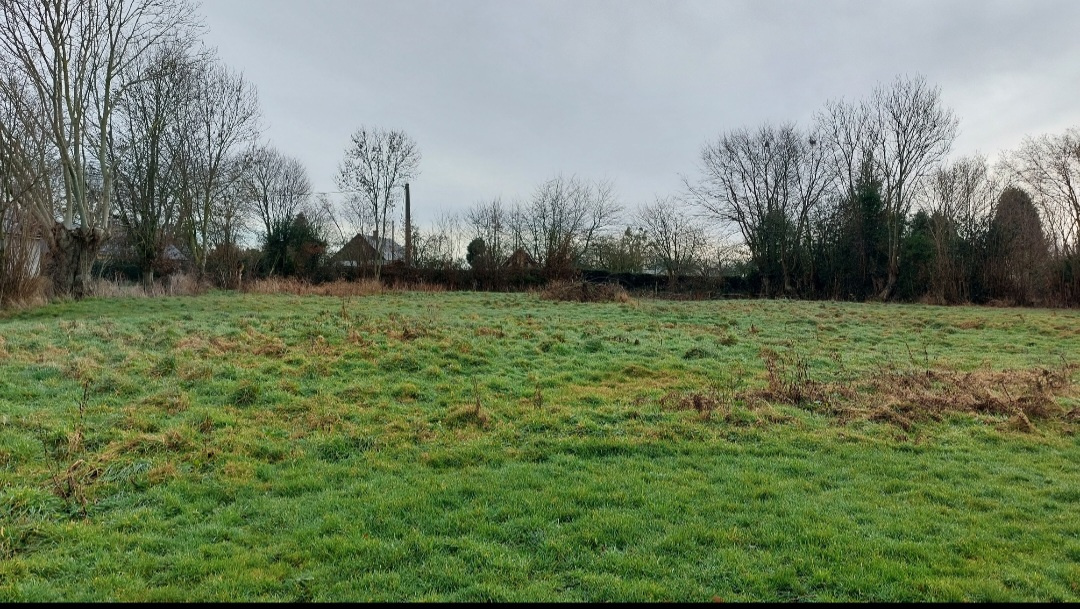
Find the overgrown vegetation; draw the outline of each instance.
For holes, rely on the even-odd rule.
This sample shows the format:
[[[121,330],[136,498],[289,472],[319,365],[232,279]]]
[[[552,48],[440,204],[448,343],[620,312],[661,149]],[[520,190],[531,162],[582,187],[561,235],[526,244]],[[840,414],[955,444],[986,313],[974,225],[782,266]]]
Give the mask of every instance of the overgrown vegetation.
[[[0,318],[0,598],[7,600],[469,600],[1079,600],[1078,470],[1077,312],[769,301],[584,303],[547,301],[531,294],[372,292],[328,296],[215,292],[197,297],[68,301]]]
[[[547,300],[585,302],[616,302],[625,303],[630,302],[630,297],[626,290],[617,283],[599,283],[595,284],[584,281],[576,281],[556,280],[548,283],[539,293],[540,297]]]

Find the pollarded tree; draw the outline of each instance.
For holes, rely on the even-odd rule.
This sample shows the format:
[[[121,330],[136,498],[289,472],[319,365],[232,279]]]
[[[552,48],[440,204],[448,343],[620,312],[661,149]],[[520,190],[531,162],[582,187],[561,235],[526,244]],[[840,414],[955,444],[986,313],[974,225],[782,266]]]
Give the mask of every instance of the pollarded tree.
[[[35,213],[49,228],[43,232],[49,243],[54,291],[82,298],[90,290],[90,269],[106,236],[113,213],[114,172],[108,156],[108,142],[118,101],[140,78],[131,78],[130,64],[157,46],[192,35],[196,23],[192,7],[187,1],[133,0],[1,0],[0,11],[0,56],[22,87],[30,103],[20,106],[18,119],[41,129],[58,163],[60,188],[52,200],[37,200]],[[9,98],[14,94],[5,85],[1,92]]]

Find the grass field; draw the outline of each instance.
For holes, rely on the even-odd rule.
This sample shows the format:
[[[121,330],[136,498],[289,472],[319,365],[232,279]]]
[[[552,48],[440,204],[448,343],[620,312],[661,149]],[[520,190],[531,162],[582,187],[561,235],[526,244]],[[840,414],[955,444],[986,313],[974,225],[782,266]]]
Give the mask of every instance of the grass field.
[[[1080,600],[1080,388],[1080,311],[770,301],[582,303],[549,302],[530,294],[392,292],[351,298],[215,293],[199,297],[97,300],[56,304],[0,318],[0,601],[165,600],[884,600]]]

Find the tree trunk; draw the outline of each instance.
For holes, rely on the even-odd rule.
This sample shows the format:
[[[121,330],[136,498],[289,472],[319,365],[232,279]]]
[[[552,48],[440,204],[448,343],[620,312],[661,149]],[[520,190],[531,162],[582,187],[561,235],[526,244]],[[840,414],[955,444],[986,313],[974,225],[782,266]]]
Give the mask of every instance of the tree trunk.
[[[877,299],[883,302],[887,301],[890,296],[898,278],[898,266],[890,262],[888,269],[887,280],[885,285],[879,293]]]
[[[141,281],[144,289],[149,295],[153,288],[155,276],[153,268],[150,266],[141,269]]]
[[[78,299],[91,295],[92,286],[92,266],[105,239],[105,233],[102,229],[66,228],[60,223],[56,223],[52,231],[54,239],[50,250],[49,275],[52,281],[53,294],[59,296],[68,296]]]

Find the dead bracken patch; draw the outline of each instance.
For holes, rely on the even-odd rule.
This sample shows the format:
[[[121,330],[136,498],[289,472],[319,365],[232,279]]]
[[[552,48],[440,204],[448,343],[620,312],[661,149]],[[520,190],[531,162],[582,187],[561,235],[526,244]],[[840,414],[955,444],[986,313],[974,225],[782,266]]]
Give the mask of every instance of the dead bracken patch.
[[[919,370],[879,370],[873,374],[842,382],[826,382],[812,378],[806,358],[797,354],[780,354],[770,349],[763,349],[761,355],[766,367],[768,386],[746,395],[771,402],[813,407],[817,410],[838,416],[842,421],[867,420],[887,422],[908,430],[919,421],[940,420],[948,413],[963,413],[1009,417],[1009,426],[1024,431],[1034,431],[1034,421],[1072,416],[1056,403],[1056,398],[1073,395],[1072,373],[1080,366],[1063,361],[1058,368],[1035,367],[1031,369],[995,370],[983,369],[967,372],[927,368]]]

